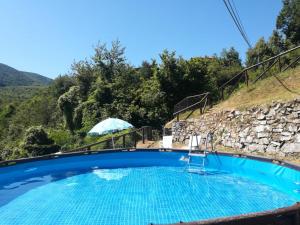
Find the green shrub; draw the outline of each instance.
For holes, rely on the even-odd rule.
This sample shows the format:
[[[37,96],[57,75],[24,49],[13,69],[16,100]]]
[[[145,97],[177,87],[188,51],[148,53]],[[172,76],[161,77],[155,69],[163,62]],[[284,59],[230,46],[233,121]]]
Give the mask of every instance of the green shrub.
[[[54,153],[58,151],[60,148],[60,146],[55,144],[53,139],[49,138],[47,133],[45,131],[41,126],[37,126],[35,127],[31,127],[27,130],[26,131],[23,143],[23,147],[25,151],[26,150],[28,154],[32,156],[36,156]]]

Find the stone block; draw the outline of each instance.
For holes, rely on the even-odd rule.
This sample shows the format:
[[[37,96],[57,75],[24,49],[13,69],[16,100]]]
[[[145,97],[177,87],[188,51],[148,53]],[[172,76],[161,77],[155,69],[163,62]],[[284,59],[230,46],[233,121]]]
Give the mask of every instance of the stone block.
[[[267,115],[269,117],[274,117],[276,114],[275,108],[274,110],[272,107]]]
[[[259,114],[258,114],[256,118],[259,120],[263,120],[267,117],[263,114],[261,113]]]
[[[277,123],[279,121],[274,119],[269,119],[268,121],[267,119],[267,124],[271,125]]]
[[[246,141],[247,140],[243,137],[239,139],[241,140],[238,142],[242,143],[245,143]]]
[[[281,136],[278,134],[280,133],[274,135],[273,133],[271,140],[272,138],[272,141],[279,142],[281,142]]]
[[[270,145],[266,148],[266,152],[272,154],[276,153],[277,151],[278,153],[278,148],[272,145]]]
[[[253,136],[250,136],[250,135],[246,137],[246,141],[244,142],[251,143],[253,142]]]
[[[296,119],[292,120],[292,123],[296,124],[300,124],[300,119]]]
[[[259,143],[259,139],[258,138],[254,138],[253,140],[253,144],[254,143],[258,144]]]
[[[270,142],[268,138],[262,138],[259,140],[259,144],[264,145],[269,145]]]
[[[296,143],[300,143],[300,134],[296,134],[294,137],[294,142]]]
[[[271,141],[270,143],[275,146],[280,146],[280,142]]]
[[[260,138],[262,138],[269,137],[269,133],[265,132],[259,132],[258,134],[257,132],[257,137]]]
[[[246,137],[248,135],[250,128],[248,127],[246,128],[243,130],[241,130],[243,131],[239,133],[239,137]]]
[[[300,111],[300,105],[297,104],[297,105],[293,107],[293,111],[297,111],[295,112]]]
[[[255,129],[256,132],[264,132],[268,127],[264,125],[258,125],[260,126],[256,126]]]
[[[296,125],[292,124],[289,124],[287,125],[287,129],[289,132],[293,132],[291,133],[297,132],[298,128]]]
[[[259,124],[262,125],[266,125],[267,123],[267,121],[266,120],[263,120],[259,121]]]
[[[281,136],[280,139],[282,141],[290,141],[292,138],[292,136]]]
[[[286,143],[282,146],[281,150],[286,153],[299,153],[300,151],[300,143]]]
[[[276,128],[281,129],[283,129],[285,127],[286,123],[279,123],[276,127]]]
[[[274,110],[276,111],[281,107],[281,103],[278,103],[274,105]]]
[[[234,146],[236,148],[242,149],[244,146],[243,144],[239,143],[235,143]]]
[[[250,152],[257,152],[255,151],[259,152],[264,151],[265,147],[265,146],[257,144],[252,144],[247,147]]]

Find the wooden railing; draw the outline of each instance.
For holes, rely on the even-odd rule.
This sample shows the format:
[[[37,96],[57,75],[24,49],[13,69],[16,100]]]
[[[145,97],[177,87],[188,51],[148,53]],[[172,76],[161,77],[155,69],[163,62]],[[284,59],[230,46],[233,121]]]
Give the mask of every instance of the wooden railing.
[[[143,127],[138,129],[134,129],[134,130],[124,134],[118,135],[112,136],[114,137],[109,137],[101,141],[86,145],[70,150],[66,151],[69,152],[88,151],[92,149],[93,148],[97,147],[97,149],[110,149],[131,148],[136,148],[137,142],[141,140],[143,144],[147,140],[153,140],[152,129],[153,128],[149,126],[145,126]]]
[[[210,94],[211,93],[207,92],[206,93],[190,96],[189,96],[185,98],[179,102],[174,106],[174,111],[173,116],[176,116],[178,121],[180,113],[183,113],[189,110],[192,110],[199,109],[201,114],[205,111],[206,107],[210,104],[210,98],[209,100]]]
[[[224,100],[224,91],[227,86],[237,85],[241,83],[241,81],[245,82],[247,86],[251,83],[255,83],[266,75],[268,71],[276,65],[278,65],[279,72],[283,72],[292,67],[296,65],[300,60],[300,51],[297,52],[295,51],[300,50],[300,46],[298,46],[281,53],[268,59],[258,63],[245,68],[226,82],[219,87],[220,95],[221,99]],[[173,116],[176,117],[178,122],[180,113],[183,113],[191,109],[191,113],[187,117],[196,109],[200,109],[200,113],[201,115],[209,104],[211,106],[209,91],[205,93],[191,96],[185,98],[179,102],[174,106],[174,111]],[[284,66],[282,62],[282,57],[292,52],[296,52],[295,56],[296,55],[294,59],[290,61],[288,65]],[[256,69],[261,66],[263,66],[263,71],[257,76],[251,79],[250,80],[249,71],[253,69]]]
[[[247,87],[250,83],[255,83],[260,79],[264,77],[270,69],[276,65],[278,65],[278,68],[279,72],[283,72],[292,67],[296,65],[300,60],[300,52],[295,51],[299,49],[300,47],[300,46],[298,46],[293,48],[279,54],[268,59],[251,66],[248,67],[244,69],[239,73],[234,76],[229,80],[219,87],[221,99],[224,99],[224,91],[226,87],[240,83],[242,79],[246,83]],[[296,57],[287,65],[283,67],[281,59],[284,55],[286,55],[291,52],[296,52],[296,53]],[[265,67],[261,73],[252,80],[250,80],[249,73],[250,70],[258,68],[260,66],[261,66]]]

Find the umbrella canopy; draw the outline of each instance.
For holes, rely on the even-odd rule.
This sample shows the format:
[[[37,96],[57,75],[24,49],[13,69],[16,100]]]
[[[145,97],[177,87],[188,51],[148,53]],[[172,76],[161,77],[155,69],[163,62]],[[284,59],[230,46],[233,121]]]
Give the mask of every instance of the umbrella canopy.
[[[95,125],[88,133],[88,134],[93,135],[101,135],[110,133],[126,129],[133,128],[133,125],[127,122],[120,119],[114,118],[109,118],[107,119],[102,121]]]

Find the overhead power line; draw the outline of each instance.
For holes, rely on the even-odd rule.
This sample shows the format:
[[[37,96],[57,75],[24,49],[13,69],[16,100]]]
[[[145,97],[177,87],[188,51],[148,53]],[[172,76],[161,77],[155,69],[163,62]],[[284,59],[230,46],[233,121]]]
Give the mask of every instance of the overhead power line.
[[[239,25],[240,24],[243,31],[248,41],[249,41],[250,43],[249,38],[246,32],[242,23],[237,9],[235,5],[234,0],[231,0],[232,1],[232,5],[231,5],[229,0],[229,4],[231,7],[231,9],[233,4],[234,10],[232,8],[232,12],[233,10],[236,14],[239,22],[240,21]]]
[[[229,13],[238,29],[242,36],[245,41],[249,47],[249,48],[253,48],[252,47],[250,43],[249,39],[247,35],[241,20],[239,16],[238,12],[233,1],[233,0],[231,5],[230,0],[223,0],[224,3]]]

